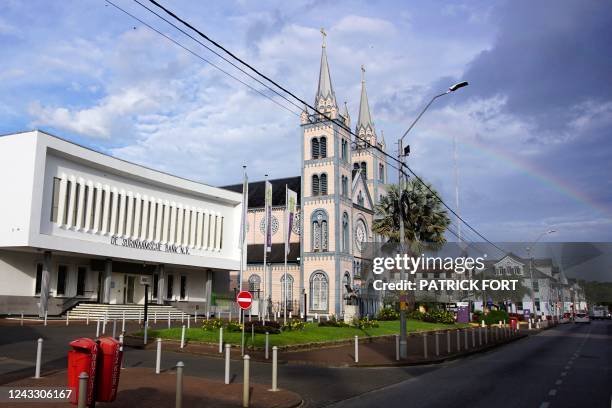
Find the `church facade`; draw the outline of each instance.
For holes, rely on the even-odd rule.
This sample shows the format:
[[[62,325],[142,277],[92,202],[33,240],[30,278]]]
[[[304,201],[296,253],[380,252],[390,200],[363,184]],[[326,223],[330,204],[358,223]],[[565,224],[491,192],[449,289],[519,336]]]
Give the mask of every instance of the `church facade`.
[[[267,253],[264,266],[264,181],[249,183],[247,267],[243,277],[242,290],[249,290],[261,301],[255,308],[270,307],[274,313],[282,312],[285,287],[287,291],[287,307],[294,315],[306,311],[309,316],[321,315],[342,317],[349,292],[356,291],[361,314],[375,315],[381,300],[369,282],[362,281],[363,273],[371,262],[362,254],[363,244],[379,239],[372,232],[375,205],[384,193],[387,180],[387,162],[378,149],[385,149],[385,143],[374,127],[366,92],[365,71],[363,66],[360,103],[357,123],[353,128],[346,103],[340,108],[333,88],[324,37],[322,48],[319,78],[314,105],[323,115],[304,109],[300,117],[301,137],[301,175],[285,179],[269,180],[273,185],[272,216],[272,251]],[[284,261],[284,234],[285,188],[297,191],[299,199],[298,218],[293,226],[286,269]],[[242,184],[225,187],[238,192],[242,190]],[[233,285],[238,288],[236,271]],[[359,137],[351,136],[351,127]]]

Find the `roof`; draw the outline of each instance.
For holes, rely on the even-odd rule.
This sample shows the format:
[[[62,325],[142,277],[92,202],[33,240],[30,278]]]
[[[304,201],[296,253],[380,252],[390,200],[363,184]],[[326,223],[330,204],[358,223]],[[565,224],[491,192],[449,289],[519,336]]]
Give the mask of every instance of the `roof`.
[[[361,95],[358,119],[356,127],[357,134],[362,128],[364,132],[369,128],[374,134],[374,126],[372,120],[367,96],[365,80],[365,76],[363,76],[362,79]],[[362,66],[362,76],[365,72],[365,70]]]
[[[317,106],[320,99],[324,99],[331,98],[333,105],[337,105],[336,103],[335,94],[333,90],[331,79],[326,51],[326,47],[323,43],[322,49],[320,70],[318,86],[317,93],[315,99],[315,103]]]
[[[298,197],[298,205],[300,204],[301,190],[301,176],[294,176],[296,177],[280,178],[281,179],[268,180],[272,185],[272,194],[273,192],[272,203],[273,206],[285,206],[285,184],[291,190],[296,192]],[[265,205],[265,181],[256,181],[248,183],[248,208],[263,208]],[[239,184],[221,187],[222,188],[232,191],[242,193],[243,185]]]
[[[247,263],[254,264],[259,263],[263,263],[263,252],[264,248],[263,244],[249,244],[247,250]],[[267,255],[266,262],[273,263],[284,263],[284,253],[285,243],[273,243],[271,251]],[[292,263],[296,263],[300,255],[300,245],[299,241],[294,243],[290,243],[290,251],[287,257],[287,262]]]

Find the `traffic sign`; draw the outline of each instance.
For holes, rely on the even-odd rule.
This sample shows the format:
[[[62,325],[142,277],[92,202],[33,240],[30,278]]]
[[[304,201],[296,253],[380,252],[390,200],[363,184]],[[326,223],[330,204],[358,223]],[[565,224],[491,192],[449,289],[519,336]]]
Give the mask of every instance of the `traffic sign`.
[[[250,308],[252,304],[253,298],[250,292],[246,291],[242,291],[238,293],[236,300],[241,309],[246,310]]]

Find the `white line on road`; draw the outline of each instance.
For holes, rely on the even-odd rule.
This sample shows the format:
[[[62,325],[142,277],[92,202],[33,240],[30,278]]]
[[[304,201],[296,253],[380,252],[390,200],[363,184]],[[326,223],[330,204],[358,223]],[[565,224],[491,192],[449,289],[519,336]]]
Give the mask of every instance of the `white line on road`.
[[[561,385],[563,381],[564,380],[560,380],[560,379],[556,381],[555,385]]]
[[[557,390],[556,389],[552,389],[550,390],[548,395],[551,396],[555,396],[557,392]]]
[[[566,376],[567,372],[561,372],[560,376],[561,375],[562,376]]]
[[[540,406],[539,408],[548,408],[550,404],[548,403],[550,402],[543,402]]]

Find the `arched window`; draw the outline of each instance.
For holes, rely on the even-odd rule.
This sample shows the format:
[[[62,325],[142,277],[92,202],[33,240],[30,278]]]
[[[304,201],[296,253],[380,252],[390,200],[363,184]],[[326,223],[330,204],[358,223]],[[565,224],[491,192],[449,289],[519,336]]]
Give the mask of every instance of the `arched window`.
[[[364,196],[362,191],[360,190],[358,194],[357,201],[359,206],[363,207],[364,205]]]
[[[320,175],[320,194],[322,195],[326,195],[328,194],[327,183],[327,175],[324,173]]]
[[[291,310],[291,306],[293,301],[293,291],[294,279],[292,275],[287,274],[287,281],[285,286],[285,276],[283,273],[280,280],[281,284],[281,302],[286,299],[287,305],[287,310]],[[287,295],[285,299],[285,287],[287,291]]]
[[[327,148],[326,137],[321,137],[319,141],[320,147],[320,158],[326,158],[327,156]]]
[[[248,283],[249,285],[249,290],[253,295],[256,298],[260,297],[259,296],[260,287],[261,283],[261,279],[259,275],[253,274],[249,277]]]
[[[347,159],[347,147],[348,143],[347,140],[343,139],[342,141],[341,148],[341,158],[346,161]]]
[[[349,248],[349,218],[348,214],[344,211],[342,218],[342,248],[343,252],[347,252],[349,251],[348,246]]]
[[[342,195],[346,197],[348,197],[348,177],[344,176],[342,176]]]
[[[313,311],[326,311],[328,308],[328,280],[325,274],[321,272],[316,272],[311,276],[310,287],[310,309]]]
[[[319,140],[316,138],[312,138],[311,141],[311,153],[312,159],[318,159],[320,154],[320,149]]]
[[[320,193],[320,183],[319,176],[315,174],[315,175],[312,176],[312,196],[318,196]]]
[[[383,164],[379,164],[379,181],[383,183],[385,182],[384,167],[384,165]]]
[[[346,289],[351,287],[351,282],[350,273],[347,271],[346,271],[343,277],[342,290],[343,295],[343,299],[347,299],[348,295],[348,290],[349,289]]]
[[[324,210],[318,209],[320,210],[315,210],[312,214],[311,222],[312,224],[312,252],[323,252],[328,251],[328,222],[327,215]]]
[[[360,170],[360,167],[358,163],[354,163],[353,168],[355,170]]]
[[[361,169],[361,174],[365,181],[366,179],[367,181],[367,164],[366,162],[362,162],[360,163]]]

